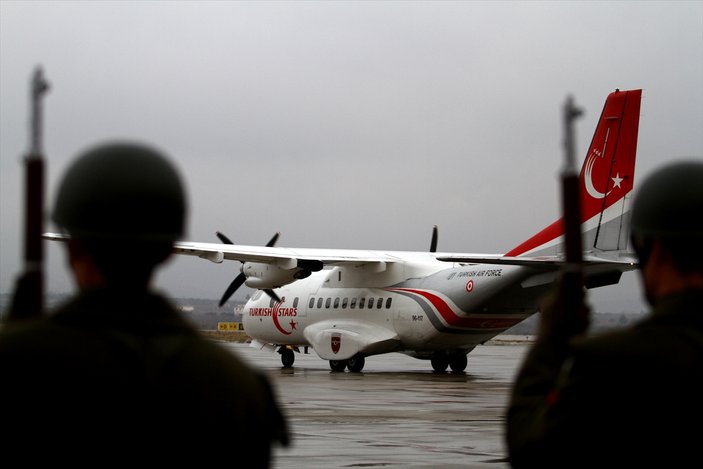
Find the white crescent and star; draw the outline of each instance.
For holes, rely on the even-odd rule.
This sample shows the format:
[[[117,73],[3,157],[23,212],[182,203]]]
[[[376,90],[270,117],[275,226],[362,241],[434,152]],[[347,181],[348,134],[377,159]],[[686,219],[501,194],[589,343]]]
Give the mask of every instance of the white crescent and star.
[[[621,188],[621,182],[625,179],[620,176],[618,171],[615,176],[611,178],[613,182],[613,189],[612,189],[606,193],[601,192],[596,189],[593,183],[592,178],[593,167],[597,157],[602,157],[596,150],[593,150],[586,161],[584,178],[587,192],[592,197],[598,199],[602,199],[611,193],[614,188]]]

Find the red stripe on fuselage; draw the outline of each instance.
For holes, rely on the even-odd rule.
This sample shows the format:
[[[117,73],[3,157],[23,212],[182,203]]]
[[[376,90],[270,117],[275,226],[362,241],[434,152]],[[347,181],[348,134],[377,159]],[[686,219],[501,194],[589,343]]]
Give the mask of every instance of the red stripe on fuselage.
[[[482,317],[459,317],[447,303],[438,296],[425,290],[421,290],[404,288],[389,289],[391,290],[400,291],[411,293],[422,297],[430,303],[449,326],[459,328],[484,329],[503,329],[511,327],[525,318],[490,317],[492,318]]]

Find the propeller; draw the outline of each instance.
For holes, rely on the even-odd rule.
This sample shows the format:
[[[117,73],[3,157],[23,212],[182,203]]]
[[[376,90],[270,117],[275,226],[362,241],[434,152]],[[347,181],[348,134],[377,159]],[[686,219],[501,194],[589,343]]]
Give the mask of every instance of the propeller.
[[[277,303],[281,303],[282,301],[275,292],[271,289],[264,289],[264,292]]]
[[[430,248],[430,252],[436,252],[437,246],[438,230],[437,225],[434,225],[432,235]]]
[[[219,307],[223,306],[241,285],[245,282],[246,278],[245,274],[242,272],[232,281],[225,291],[219,303]],[[217,230],[216,234],[219,239],[225,244],[233,245],[234,243],[225,235]],[[280,234],[279,232],[276,232],[266,245],[266,247],[272,247],[276,242]],[[276,301],[280,303],[280,299],[271,289],[266,289],[265,292]]]

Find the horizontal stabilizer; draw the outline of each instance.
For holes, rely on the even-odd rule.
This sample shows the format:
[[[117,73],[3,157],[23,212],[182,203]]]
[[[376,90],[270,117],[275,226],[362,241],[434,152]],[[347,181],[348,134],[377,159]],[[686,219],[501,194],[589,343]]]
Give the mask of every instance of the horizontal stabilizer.
[[[521,257],[509,256],[492,257],[478,256],[453,256],[452,255],[437,257],[439,261],[449,262],[479,264],[489,264],[519,266],[548,270],[556,270],[563,266],[566,262],[563,257],[549,256],[535,257],[519,256]],[[608,259],[591,256],[587,256],[582,260],[585,267],[618,265],[617,270],[633,270],[637,268],[637,261],[632,257],[628,257],[618,260]]]

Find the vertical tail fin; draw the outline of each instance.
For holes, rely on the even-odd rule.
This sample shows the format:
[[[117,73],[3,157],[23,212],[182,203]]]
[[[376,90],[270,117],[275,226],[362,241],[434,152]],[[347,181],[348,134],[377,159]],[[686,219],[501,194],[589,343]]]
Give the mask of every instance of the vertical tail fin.
[[[617,251],[627,249],[629,233],[629,207],[633,189],[641,96],[641,89],[625,91],[616,90],[608,95],[596,128],[580,173],[580,188],[583,241],[585,250]],[[559,219],[507,253],[506,256],[516,256],[528,253],[532,255],[551,255],[560,254],[563,250],[563,220]]]

